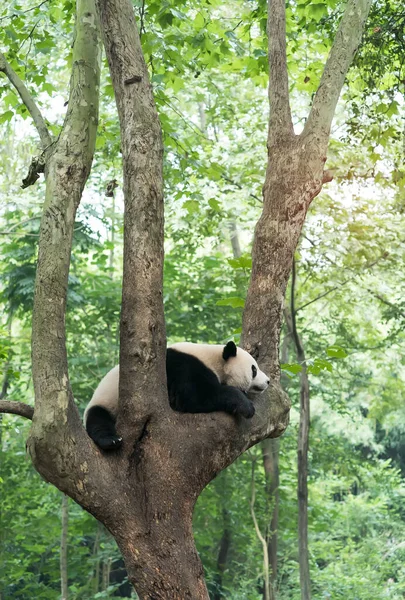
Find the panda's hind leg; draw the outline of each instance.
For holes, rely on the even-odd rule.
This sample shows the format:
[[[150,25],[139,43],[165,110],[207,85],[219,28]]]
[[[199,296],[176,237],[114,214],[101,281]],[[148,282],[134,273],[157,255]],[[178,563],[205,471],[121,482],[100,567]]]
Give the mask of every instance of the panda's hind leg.
[[[122,438],[117,434],[115,426],[115,417],[107,410],[100,406],[92,406],[88,411],[86,418],[86,429],[88,434],[99,447],[104,450],[114,450],[121,446],[122,442]]]

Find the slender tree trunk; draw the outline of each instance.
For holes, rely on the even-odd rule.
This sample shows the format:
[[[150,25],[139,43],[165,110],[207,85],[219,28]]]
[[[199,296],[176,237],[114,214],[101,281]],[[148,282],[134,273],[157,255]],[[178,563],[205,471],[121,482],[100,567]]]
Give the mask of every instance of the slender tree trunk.
[[[64,494],[62,494],[61,517],[61,533],[60,556],[60,565],[61,587],[61,600],[68,600],[68,525],[68,497]]]
[[[268,547],[269,563],[271,571],[270,576],[270,594],[271,600],[276,600],[278,557],[278,530],[279,508],[279,463],[280,441],[278,438],[269,438],[262,441],[262,453],[266,484],[265,490],[268,508],[268,512],[271,516],[266,538]],[[290,338],[288,331],[284,338],[281,348],[281,362],[284,363],[288,362],[288,349]]]
[[[296,268],[294,259],[292,274],[290,311],[286,310],[286,322],[295,346],[297,361],[302,367],[300,375],[300,415],[298,439],[298,486],[297,490],[298,508],[298,534],[300,577],[301,600],[311,600],[311,586],[309,562],[308,535],[308,461],[310,414],[310,392],[305,353],[303,345],[298,332],[296,323],[295,300]]]
[[[270,574],[270,599],[275,600],[276,596],[277,568],[278,530],[279,496],[278,490],[279,484],[279,439],[269,439],[263,441],[261,445],[264,471],[266,484],[265,490],[268,507],[268,514],[272,514],[266,535],[267,549],[269,558]]]
[[[265,536],[263,534],[260,530],[254,509],[256,493],[255,490],[255,462],[253,459],[252,464],[251,489],[251,499],[250,504],[251,514],[254,524],[256,534],[260,541],[262,545],[263,557],[263,578],[264,582],[263,591],[263,600],[270,600],[271,596],[270,590],[269,561],[268,548]]]
[[[230,235],[232,247],[233,254],[235,258],[239,258],[242,254],[240,245],[238,232],[236,222],[232,221],[229,226],[230,231]]]
[[[220,506],[222,517],[222,534],[219,546],[217,561],[217,574],[215,578],[215,590],[212,596],[212,600],[220,600],[226,597],[222,589],[223,583],[223,576],[227,565],[232,536],[232,522],[228,507],[228,497],[230,493],[229,480],[230,471],[225,471],[222,475],[219,486],[220,496]]]
[[[301,600],[310,600],[311,596],[311,585],[309,563],[308,536],[308,458],[309,436],[310,417],[309,392],[309,384],[306,366],[303,362],[303,369],[300,376],[300,421],[298,439],[298,529],[301,596]]]
[[[100,563],[101,561],[99,553],[100,549],[100,540],[102,532],[104,528],[101,522],[97,522],[97,527],[95,540],[93,550],[93,556],[96,560],[94,574],[94,586],[93,590],[95,594],[99,592],[100,576]]]
[[[109,585],[110,574],[111,568],[111,557],[106,557],[103,562],[102,575],[102,590],[105,591],[108,589]]]
[[[215,591],[212,597],[212,600],[220,600],[221,598],[225,598],[222,587],[223,585],[223,576],[227,566],[228,557],[231,544],[232,535],[231,531],[231,519],[228,511],[225,507],[222,509],[223,527],[223,533],[220,542],[217,560],[217,575],[215,579],[216,586]]]

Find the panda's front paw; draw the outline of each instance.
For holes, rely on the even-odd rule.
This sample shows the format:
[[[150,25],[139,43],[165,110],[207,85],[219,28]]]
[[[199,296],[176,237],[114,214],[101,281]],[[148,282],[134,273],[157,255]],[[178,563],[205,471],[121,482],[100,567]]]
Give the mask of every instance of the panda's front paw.
[[[242,405],[239,409],[239,413],[244,417],[247,419],[251,419],[254,416],[255,412],[255,408],[253,404],[250,400],[246,400],[248,401]]]
[[[112,437],[107,437],[101,438],[97,440],[97,444],[102,450],[106,450],[106,451],[118,449],[122,444],[123,439],[119,436],[110,436]]]

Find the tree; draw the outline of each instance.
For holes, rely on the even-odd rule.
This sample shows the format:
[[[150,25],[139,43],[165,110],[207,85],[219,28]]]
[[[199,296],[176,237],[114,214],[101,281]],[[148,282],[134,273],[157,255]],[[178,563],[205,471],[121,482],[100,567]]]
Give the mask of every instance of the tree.
[[[255,231],[252,274],[243,319],[242,343],[273,378],[272,390],[256,402],[256,417],[250,422],[239,422],[226,415],[180,415],[169,409],[165,384],[165,334],[162,295],[163,239],[162,144],[159,122],[130,0],[98,1],[97,6],[120,119],[123,162],[125,206],[124,265],[120,360],[120,415],[118,426],[125,440],[122,452],[102,455],[83,430],[69,385],[64,328],[67,283],[74,218],[91,165],[97,116],[98,60],[97,16],[91,0],[79,0],[69,105],[62,133],[44,158],[47,189],[41,228],[34,308],[32,352],[35,389],[35,408],[28,446],[35,468],[47,479],[98,518],[114,536],[122,552],[131,580],[141,598],[208,598],[201,566],[193,541],[191,523],[193,506],[202,489],[242,452],[265,438],[281,436],[288,423],[289,402],[279,383],[278,351],[283,301],[293,256],[309,205],[331,175],[324,168],[330,128],[336,104],[350,63],[359,44],[371,0],[349,0],[303,132],[295,135],[290,113],[285,38],[285,8],[281,0],[270,2],[268,18],[270,82],[269,89],[270,113],[268,140],[268,164],[263,193],[263,211]],[[2,401],[0,410],[8,412],[7,405]]]

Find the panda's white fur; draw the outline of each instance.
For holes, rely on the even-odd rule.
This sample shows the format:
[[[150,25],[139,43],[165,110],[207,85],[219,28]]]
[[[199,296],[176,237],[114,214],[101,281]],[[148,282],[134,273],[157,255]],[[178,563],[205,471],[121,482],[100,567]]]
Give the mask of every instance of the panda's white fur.
[[[119,365],[115,365],[101,380],[84,412],[84,422],[86,425],[88,411],[93,405],[101,406],[107,409],[116,417],[118,409],[119,378]]]
[[[247,418],[253,417],[254,407],[250,400],[244,395],[248,392],[262,392],[269,386],[269,379],[260,369],[251,355],[231,342],[225,345],[198,344],[187,342],[182,342],[171,345],[167,351],[166,369],[170,404],[176,410],[183,412],[210,412],[223,410],[232,414],[239,414]],[[119,446],[122,440],[116,433],[115,428],[118,406],[119,366],[117,365],[105,375],[96,389],[84,413],[84,423],[89,434],[102,449],[111,449]]]

